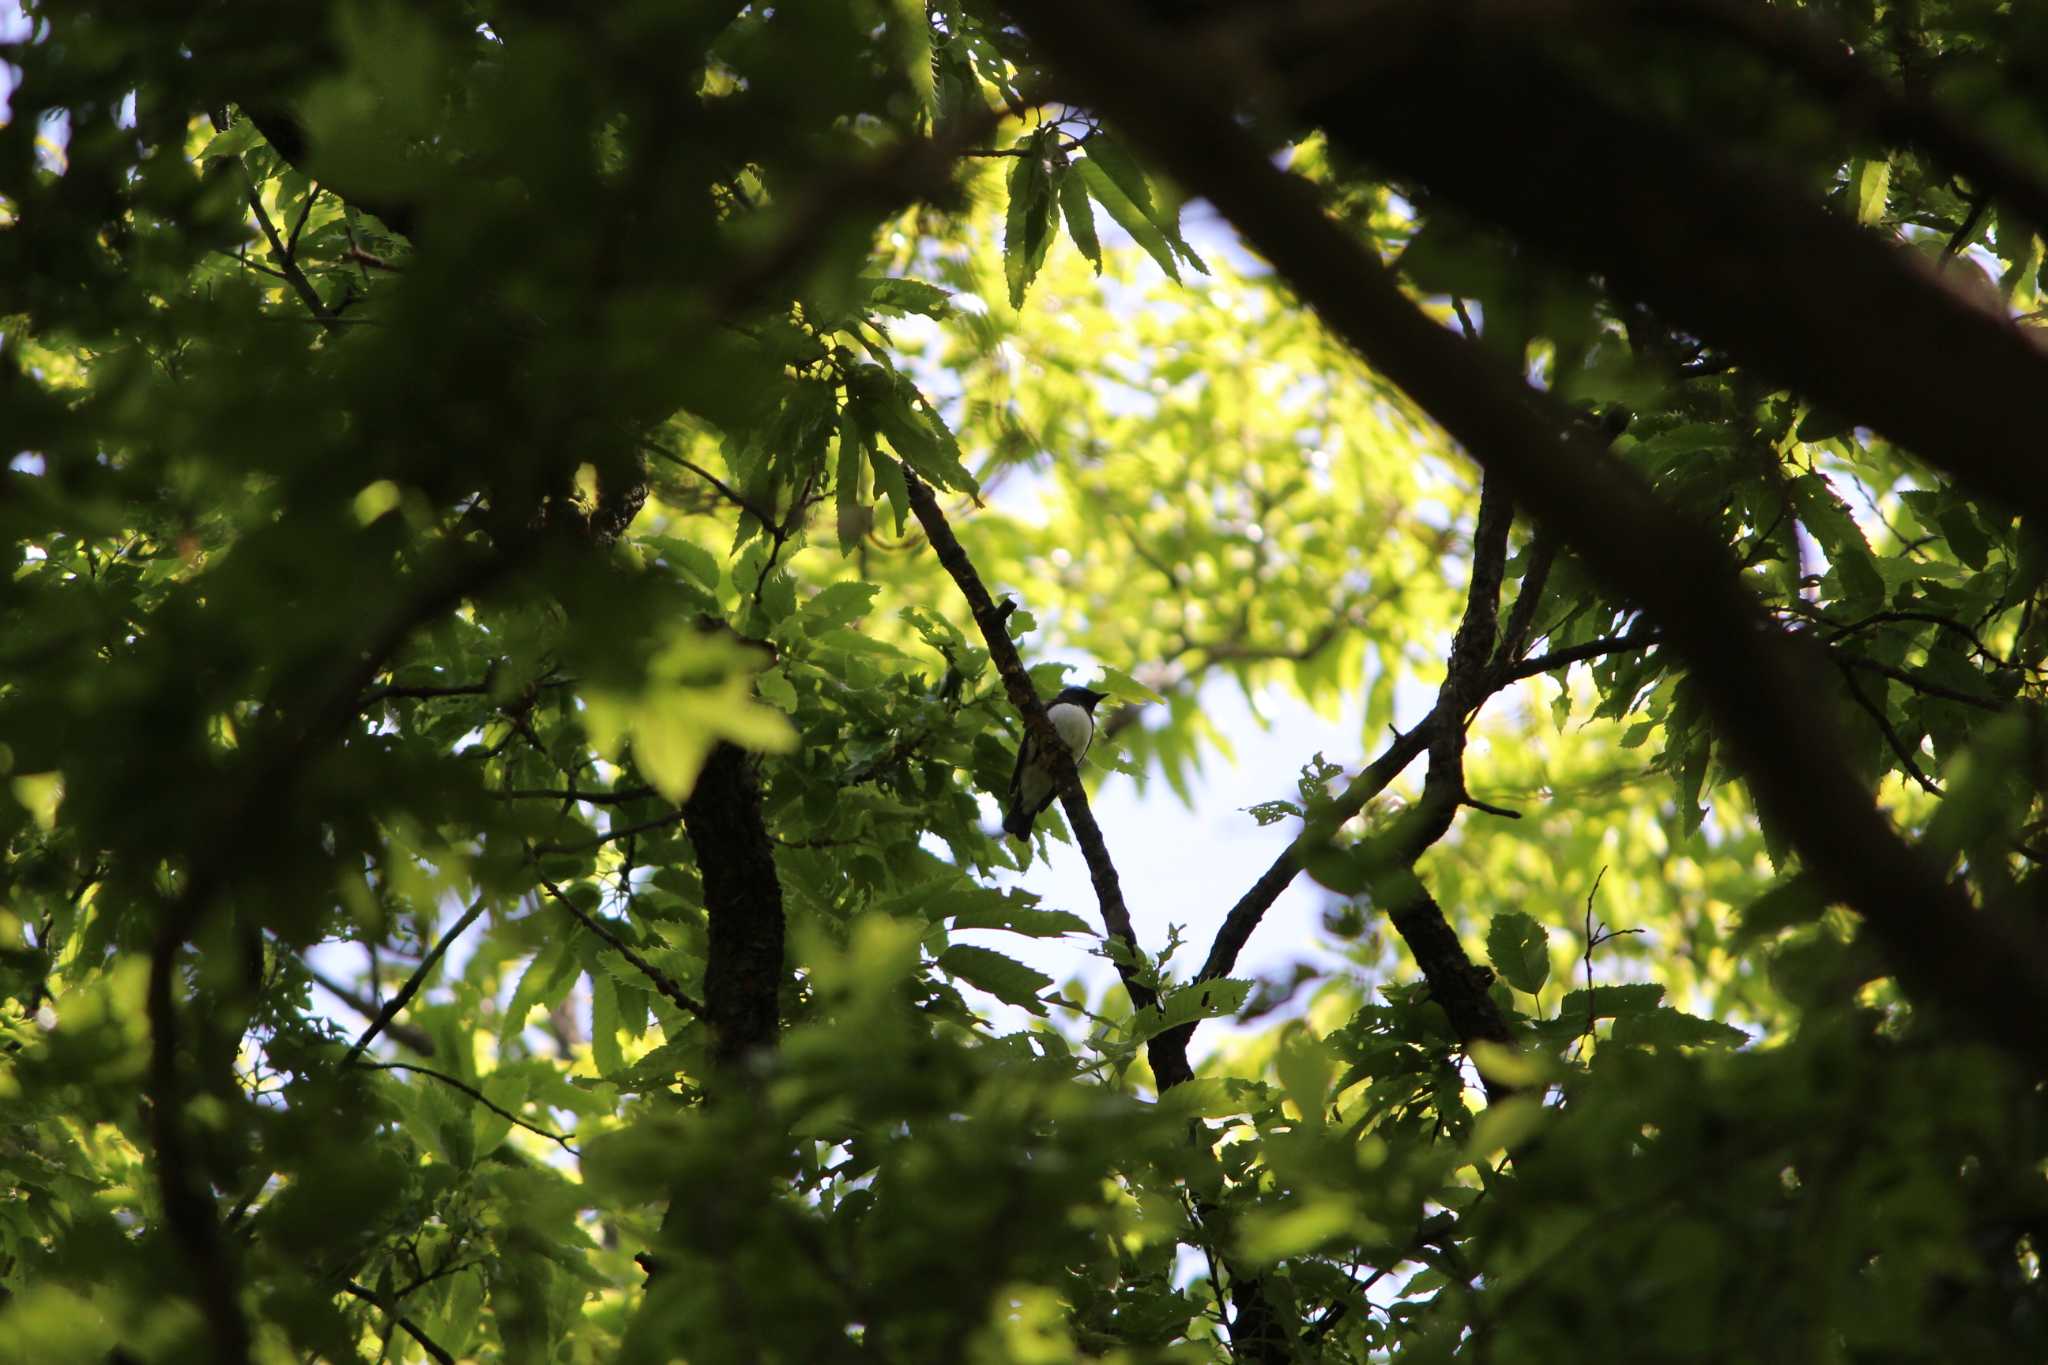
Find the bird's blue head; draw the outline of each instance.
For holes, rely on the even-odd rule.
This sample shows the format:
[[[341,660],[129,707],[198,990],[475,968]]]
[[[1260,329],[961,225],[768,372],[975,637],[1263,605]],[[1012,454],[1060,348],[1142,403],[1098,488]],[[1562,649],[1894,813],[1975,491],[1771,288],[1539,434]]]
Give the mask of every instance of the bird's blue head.
[[[1085,687],[1070,685],[1062,689],[1052,700],[1052,704],[1067,704],[1080,706],[1092,715],[1097,703],[1108,698],[1109,694],[1094,691]]]

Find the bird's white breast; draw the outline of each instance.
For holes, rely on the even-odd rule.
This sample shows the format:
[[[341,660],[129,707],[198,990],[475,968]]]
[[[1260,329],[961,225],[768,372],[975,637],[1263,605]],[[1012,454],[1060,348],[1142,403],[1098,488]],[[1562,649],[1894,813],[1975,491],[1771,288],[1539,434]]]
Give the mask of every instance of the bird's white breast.
[[[1047,713],[1061,739],[1077,759],[1085,752],[1092,737],[1093,720],[1085,708],[1071,703],[1058,703],[1049,707]]]

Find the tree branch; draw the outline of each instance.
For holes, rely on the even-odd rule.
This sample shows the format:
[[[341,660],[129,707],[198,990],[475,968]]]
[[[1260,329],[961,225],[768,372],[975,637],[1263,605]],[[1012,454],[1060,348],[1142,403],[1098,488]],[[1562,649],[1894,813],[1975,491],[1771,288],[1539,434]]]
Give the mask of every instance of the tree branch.
[[[785,911],[772,845],[763,819],[761,789],[750,754],[728,742],[720,742],[713,750],[680,814],[702,876],[708,928],[704,1016],[712,1031],[714,1060],[744,1076],[747,1059],[775,1049],[780,1026],[780,994],[785,981]]]
[[[486,899],[481,895],[436,942],[395,995],[378,1011],[342,1060],[344,1066],[355,1062],[371,1042],[417,994],[427,977],[457,937],[480,917],[486,905]]]
[[[538,1126],[496,1103],[480,1090],[460,1078],[433,1068],[409,1063],[352,1060],[346,1064],[361,1070],[396,1071],[419,1074],[439,1081],[464,1093],[494,1113],[518,1127],[555,1142],[572,1154],[580,1155],[577,1148],[563,1135]]]
[[[660,993],[685,1012],[699,1018],[706,1017],[706,1008],[687,994],[671,977],[648,961],[607,926],[584,910],[547,878],[541,877],[538,882],[548,894],[567,909],[580,923],[608,946],[619,952],[633,967],[647,977]]]
[[[297,963],[314,983],[341,1001],[366,1020],[373,1020],[380,1012],[380,1007],[351,988],[321,972],[301,957]],[[434,1056],[434,1042],[419,1030],[388,1020],[382,1029],[385,1036],[423,1056]],[[237,1220],[230,1217],[230,1224]]]
[[[213,1196],[189,1148],[184,1121],[185,1092],[178,1059],[181,1042],[175,991],[177,960],[186,935],[176,916],[168,914],[154,942],[145,1003],[152,1036],[148,1113],[165,1220],[184,1272],[192,1282],[190,1293],[204,1317],[212,1342],[212,1358],[224,1365],[248,1365],[252,1338],[240,1304],[239,1276],[230,1243],[223,1237]]]
[[[1550,399],[1427,318],[1345,228],[1324,214],[1316,188],[1278,168],[1231,115],[1245,88],[1213,51],[1197,66],[1172,38],[1133,22],[1126,4],[1039,0],[1017,15],[1048,56],[1192,193],[1207,196],[1339,336],[1406,392],[1613,588],[1641,603],[1689,665],[1754,794],[1834,897],[1860,912],[1909,994],[1946,1007],[1975,1032],[2037,1067],[2048,1066],[2048,954],[2005,912],[1978,908],[1893,830],[1852,768],[1837,723],[1806,700],[1816,694],[1812,653],[1771,627],[1719,543],[1694,522],[1673,513],[1632,470],[1579,432]],[[1785,205],[1708,171],[1698,150],[1657,144],[1643,153],[1661,168],[1653,182],[1628,179],[1626,214],[1568,174],[1532,187],[1562,164],[1582,167],[1614,192],[1613,165],[1642,166],[1636,156],[1575,158],[1523,144],[1548,132],[1579,144],[1559,123],[1586,115],[1528,91],[1537,71],[1517,72],[1484,34],[1450,52],[1434,34],[1420,64],[1402,66],[1428,90],[1474,89],[1473,54],[1485,52],[1485,95],[1447,118],[1482,124],[1487,142],[1455,172],[1468,199],[1525,193],[1512,218],[1555,215],[1536,240],[1565,230],[1661,239],[1629,275],[1684,280],[1687,288],[1780,301],[1778,289],[1729,270],[1728,212],[1767,214],[1773,268],[1799,263],[1785,291],[1826,301],[1824,336],[1798,326],[1751,349],[1831,352],[1810,390],[1849,409],[1870,407],[1868,388],[1932,400],[1927,412],[1901,413],[1890,396],[1883,425],[2027,508],[2048,512],[2048,485],[2022,470],[2004,396],[2048,388],[2048,366],[2028,345],[1921,278],[1883,246],[1797,211],[1796,252],[1783,237]],[[1376,150],[1444,115],[1444,104],[1394,81],[1388,90],[1353,76],[1389,121],[1369,134]],[[1437,182],[1468,148],[1427,130],[1399,157]],[[1841,299],[1871,308],[1866,343],[1841,352]],[[1932,326],[1928,343],[1897,349],[1891,307]],[[1703,194],[1716,208],[1675,234],[1643,227],[1647,214],[1670,226]],[[1807,268],[1834,251],[1856,267]],[[1702,179],[1672,186],[1664,178],[1697,168]],[[1527,174],[1498,174],[1527,154]],[[1389,109],[1383,95],[1415,106]]]
[[[906,466],[904,472],[910,502],[940,563],[956,583],[982,633],[1011,702],[1052,763],[1062,807],[1088,867],[1107,932],[1122,943],[1134,959],[1142,954],[1103,835],[1091,812],[1073,757],[1057,736],[1003,621],[1008,613],[996,605],[946,519],[930,487]],[[1160,1091],[1192,1077],[1184,1056],[1164,1044],[1161,1035],[1148,1042],[1148,1053]],[[1118,961],[1118,972],[1136,1009],[1156,1008],[1158,997],[1127,962]]]
[[[440,1365],[456,1365],[455,1358],[440,1346],[409,1318],[400,1313],[373,1290],[352,1281],[343,1281],[346,1292],[377,1307],[399,1327],[404,1330]]]

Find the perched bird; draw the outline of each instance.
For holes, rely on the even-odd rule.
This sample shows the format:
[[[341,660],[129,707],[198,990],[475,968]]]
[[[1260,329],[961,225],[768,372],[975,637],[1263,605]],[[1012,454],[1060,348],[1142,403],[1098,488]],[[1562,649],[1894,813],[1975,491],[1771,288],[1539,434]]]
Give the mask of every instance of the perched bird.
[[[1010,785],[1003,829],[1017,840],[1028,840],[1036,815],[1046,809],[1054,798],[1056,786],[1052,766],[1040,750],[1038,736],[1027,728]],[[1061,690],[1046,707],[1046,715],[1077,763],[1086,752],[1094,735],[1093,709],[1109,695],[1078,686],[1068,686]]]

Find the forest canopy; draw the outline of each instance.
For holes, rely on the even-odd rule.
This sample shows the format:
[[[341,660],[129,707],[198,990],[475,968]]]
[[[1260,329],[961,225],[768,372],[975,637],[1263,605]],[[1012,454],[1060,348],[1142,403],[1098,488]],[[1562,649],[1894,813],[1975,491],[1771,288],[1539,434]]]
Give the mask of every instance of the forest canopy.
[[[12,559],[0,614],[0,1358],[52,1362],[801,1362],[1923,1361],[2048,1359],[2048,938],[2048,541],[2042,434],[2048,9],[2004,0],[1130,0],[530,3],[25,0],[0,16],[0,507]],[[1218,818],[1286,835],[1195,903],[1118,871],[1140,841],[1192,849]],[[1230,801],[1236,738],[1214,715],[1311,708],[1348,747],[1292,755],[1299,779]],[[1002,832],[1023,747],[1057,793],[1027,840]],[[1085,753],[1065,746],[1045,703],[1067,684],[1104,693]],[[1275,902],[1308,886],[1321,909],[1312,944],[1276,944]]]

